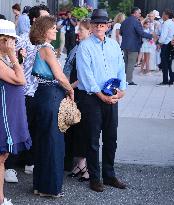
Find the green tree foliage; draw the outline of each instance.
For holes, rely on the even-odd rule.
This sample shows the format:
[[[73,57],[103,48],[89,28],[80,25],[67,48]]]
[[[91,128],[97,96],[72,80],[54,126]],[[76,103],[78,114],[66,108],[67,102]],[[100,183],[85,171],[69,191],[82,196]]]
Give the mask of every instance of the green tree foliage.
[[[78,19],[79,20],[83,19],[84,18],[88,17],[89,13],[88,9],[85,7],[75,7],[72,11],[72,15]]]
[[[127,15],[131,14],[130,13],[130,11],[134,4],[134,0],[107,0],[109,1],[103,0],[99,0],[99,8],[107,8],[108,11],[111,18],[112,18],[119,12],[123,12]]]

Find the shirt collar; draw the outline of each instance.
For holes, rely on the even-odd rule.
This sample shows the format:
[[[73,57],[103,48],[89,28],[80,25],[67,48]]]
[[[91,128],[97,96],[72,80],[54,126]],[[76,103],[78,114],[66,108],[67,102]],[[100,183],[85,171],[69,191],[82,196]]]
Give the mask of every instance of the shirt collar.
[[[95,42],[99,44],[99,43],[106,43],[107,39],[105,35],[104,40],[103,42],[97,37],[93,34],[92,33],[91,37]]]

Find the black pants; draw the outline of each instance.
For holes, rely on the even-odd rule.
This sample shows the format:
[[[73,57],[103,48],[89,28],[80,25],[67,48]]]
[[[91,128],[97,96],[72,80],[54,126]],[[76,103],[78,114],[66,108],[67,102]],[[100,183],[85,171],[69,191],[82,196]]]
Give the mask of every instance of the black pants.
[[[66,32],[65,35],[65,47],[67,50],[67,55],[69,55],[70,51],[75,47],[76,43],[76,34],[73,32]]]
[[[82,119],[81,122],[70,127],[64,135],[65,135],[65,165],[64,163],[65,170],[69,171],[72,169],[73,165],[73,161],[74,157],[86,158],[87,146],[87,139],[85,135],[84,128],[85,125],[82,123]],[[75,101],[77,104],[78,109],[81,111],[78,98],[78,89],[75,89],[74,92]],[[76,80],[72,81],[73,82]]]
[[[171,81],[173,82],[174,80],[173,71],[172,73],[171,67],[170,52],[170,46],[169,44],[167,45],[162,45],[161,52],[161,66],[163,74],[163,83],[168,83],[169,81],[168,76],[169,74],[170,80]]]
[[[28,123],[28,127],[32,141],[32,146],[30,150],[25,152],[26,163],[29,167],[30,166],[34,164],[33,152],[34,142],[35,144],[33,136],[35,135],[35,120],[36,120],[35,116],[34,103],[35,103],[34,101],[34,97],[28,96],[26,96],[26,100],[25,100],[27,116]]]
[[[83,91],[79,91],[79,104],[82,115],[82,120],[85,125],[84,129],[85,137],[87,137],[87,162],[90,178],[92,180],[99,181],[100,179],[99,153],[99,141],[101,130],[102,132],[102,143],[103,141],[102,150],[102,176],[104,179],[114,177],[115,175],[114,168],[114,164],[115,154],[117,146],[117,137],[118,115],[118,104],[113,105],[109,105],[103,102],[95,95],[89,95]]]

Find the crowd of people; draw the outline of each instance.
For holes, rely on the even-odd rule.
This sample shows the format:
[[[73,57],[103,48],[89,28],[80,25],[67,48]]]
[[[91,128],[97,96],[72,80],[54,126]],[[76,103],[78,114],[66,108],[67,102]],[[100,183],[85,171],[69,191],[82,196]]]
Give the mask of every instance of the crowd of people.
[[[0,205],[12,205],[12,202],[6,199],[3,192],[4,178],[6,182],[18,182],[17,174],[15,170],[13,154],[21,155],[23,153],[26,174],[33,174],[33,194],[44,197],[60,197],[64,196],[62,189],[64,170],[71,171],[67,177],[76,178],[81,182],[89,181],[90,189],[96,192],[104,192],[104,185],[121,189],[125,189],[126,185],[115,177],[114,162],[117,145],[118,107],[118,101],[124,97],[127,85],[137,85],[133,80],[133,71],[136,64],[141,66],[140,71],[145,74],[160,67],[163,73],[163,81],[160,85],[173,84],[174,80],[174,26],[173,15],[170,10],[165,10],[161,18],[156,10],[149,13],[145,19],[141,19],[141,9],[133,8],[129,17],[119,12],[112,23],[109,19],[108,13],[103,9],[95,9],[90,19],[84,19],[79,22],[72,16],[70,11],[66,12],[59,20],[50,15],[50,10],[44,5],[31,7],[25,6],[21,15],[19,5],[15,4],[12,8],[15,15],[15,22],[7,21],[4,16],[0,14],[0,125]],[[70,127],[66,133],[62,133],[58,125],[58,117],[60,102],[66,97],[75,102],[81,113],[81,122]],[[52,42],[56,40],[58,30],[60,30],[60,55],[66,47],[67,58],[63,69],[60,65]],[[99,140],[102,131],[102,182],[101,180],[99,160]]]

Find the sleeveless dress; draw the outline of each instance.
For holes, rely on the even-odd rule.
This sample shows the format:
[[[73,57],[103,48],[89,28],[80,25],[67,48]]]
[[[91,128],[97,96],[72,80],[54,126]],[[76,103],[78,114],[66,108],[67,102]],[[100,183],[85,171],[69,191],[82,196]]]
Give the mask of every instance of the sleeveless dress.
[[[34,101],[33,112],[35,112],[35,135],[33,136],[34,142],[34,160],[33,183],[33,189],[40,193],[52,195],[57,195],[62,192],[62,188],[64,172],[64,135],[60,131],[58,127],[58,114],[60,103],[66,95],[64,89],[60,86],[56,80],[50,81],[51,80],[46,80],[39,76],[38,81],[38,87],[35,93],[34,97]],[[39,52],[38,52],[35,60],[39,60],[43,67],[44,65],[48,68],[51,69],[47,63],[41,57]],[[38,47],[38,50],[43,47],[48,47],[53,49],[50,44],[45,44]],[[36,64],[32,67],[34,68]]]
[[[14,85],[6,82],[0,79],[0,154],[8,153],[17,154],[22,151],[25,150],[29,150],[31,146],[31,141],[30,134],[29,134],[27,121],[25,103],[25,99],[23,91],[23,86]],[[2,59],[1,59],[5,64],[9,65]]]
[[[143,43],[142,46],[140,50],[140,52],[145,53],[151,53],[152,51],[153,45],[155,45],[154,42],[149,40],[149,39],[144,38],[142,39]],[[144,32],[149,33],[150,33],[150,29],[144,29]]]

